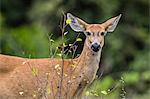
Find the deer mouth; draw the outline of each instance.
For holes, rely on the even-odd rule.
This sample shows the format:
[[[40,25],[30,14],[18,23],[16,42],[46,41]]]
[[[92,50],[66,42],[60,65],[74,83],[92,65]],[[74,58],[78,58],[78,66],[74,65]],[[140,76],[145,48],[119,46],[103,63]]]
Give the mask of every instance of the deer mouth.
[[[100,49],[101,48],[97,49],[92,48],[92,51],[97,52],[100,50]]]

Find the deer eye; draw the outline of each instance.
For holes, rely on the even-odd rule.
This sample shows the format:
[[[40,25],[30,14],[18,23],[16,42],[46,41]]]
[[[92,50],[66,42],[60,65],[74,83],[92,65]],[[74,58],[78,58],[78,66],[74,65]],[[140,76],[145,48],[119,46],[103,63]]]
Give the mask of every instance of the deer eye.
[[[86,32],[86,33],[89,37],[91,34],[90,32]]]
[[[104,36],[105,33],[103,32],[101,32],[101,36]]]

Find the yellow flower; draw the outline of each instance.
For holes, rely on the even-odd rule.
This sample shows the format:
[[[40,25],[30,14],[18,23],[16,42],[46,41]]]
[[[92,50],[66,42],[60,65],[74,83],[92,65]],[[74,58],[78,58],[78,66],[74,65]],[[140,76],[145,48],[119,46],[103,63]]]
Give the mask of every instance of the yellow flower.
[[[69,20],[68,18],[66,21],[66,24],[70,24],[71,22],[70,18]]]

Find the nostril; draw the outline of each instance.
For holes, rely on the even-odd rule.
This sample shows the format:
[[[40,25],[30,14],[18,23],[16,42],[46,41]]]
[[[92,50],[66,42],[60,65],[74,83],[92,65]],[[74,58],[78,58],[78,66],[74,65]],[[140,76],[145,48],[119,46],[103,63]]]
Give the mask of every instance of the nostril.
[[[98,45],[95,47],[99,50],[100,49],[100,45]]]
[[[100,45],[98,45],[97,47],[99,50],[100,46]]]

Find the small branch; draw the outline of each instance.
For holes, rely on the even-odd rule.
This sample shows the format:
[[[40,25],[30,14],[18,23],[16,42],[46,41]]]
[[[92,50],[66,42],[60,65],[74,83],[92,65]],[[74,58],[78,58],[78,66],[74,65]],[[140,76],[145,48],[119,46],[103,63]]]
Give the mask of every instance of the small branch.
[[[61,70],[61,75],[60,84],[59,95],[59,99],[62,97],[60,97],[62,94],[63,81],[64,69],[64,33],[66,25],[65,21],[66,23],[66,17],[64,13],[63,14],[63,23],[61,28],[62,40],[63,41],[62,46],[61,57],[62,61]]]

